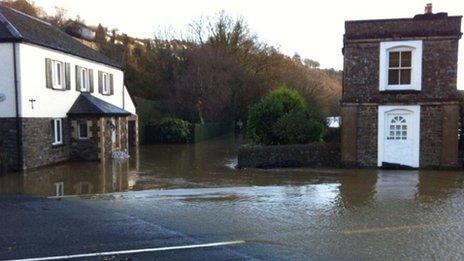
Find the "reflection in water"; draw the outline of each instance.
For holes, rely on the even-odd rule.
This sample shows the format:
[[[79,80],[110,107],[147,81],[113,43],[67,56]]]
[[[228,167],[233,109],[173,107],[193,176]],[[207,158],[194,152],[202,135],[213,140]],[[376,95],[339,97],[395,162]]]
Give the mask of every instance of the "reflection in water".
[[[72,162],[25,172],[21,173],[9,173],[0,177],[0,193],[5,194],[23,194],[53,196],[78,195],[106,193],[121,191],[125,191],[131,189],[131,185],[135,184],[137,157],[130,160],[126,160],[122,161],[110,160],[106,162]]]
[[[360,207],[385,202],[418,200],[422,201],[445,200],[458,192],[462,192],[464,187],[463,174],[458,171],[390,171],[371,169],[357,170],[353,169],[341,170],[319,169],[247,170],[236,170],[230,166],[236,161],[236,149],[241,140],[232,137],[219,139],[193,144],[140,146],[138,150],[131,151],[131,159],[123,161],[109,160],[105,162],[72,162],[22,173],[11,173],[0,177],[0,193],[56,196],[107,193],[122,191],[164,188],[240,187],[261,186],[280,188],[280,196],[275,196],[274,200],[296,197],[324,205],[331,204],[346,209]]]

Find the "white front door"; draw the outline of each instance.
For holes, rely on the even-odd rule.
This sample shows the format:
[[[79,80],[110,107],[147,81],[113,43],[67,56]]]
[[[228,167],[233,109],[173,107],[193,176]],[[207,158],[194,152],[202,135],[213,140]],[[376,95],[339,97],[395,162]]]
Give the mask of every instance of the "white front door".
[[[419,122],[420,106],[402,106],[398,107],[386,106],[379,106],[379,166],[384,166],[388,164],[395,164],[413,167],[419,167]]]

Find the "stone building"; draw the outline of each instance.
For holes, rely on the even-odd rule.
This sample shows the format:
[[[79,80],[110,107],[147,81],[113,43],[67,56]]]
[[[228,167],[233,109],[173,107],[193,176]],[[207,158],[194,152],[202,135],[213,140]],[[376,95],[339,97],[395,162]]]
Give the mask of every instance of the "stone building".
[[[30,169],[69,160],[102,160],[109,157],[116,151],[128,152],[129,147],[138,145],[138,126],[134,103],[124,85],[124,75],[121,65],[98,52],[86,46],[66,33],[44,21],[12,9],[0,6],[0,152],[1,159],[7,160],[12,168],[18,170]]]
[[[345,25],[344,46],[344,69],[342,101],[342,161],[347,165],[366,167],[402,167],[423,168],[427,167],[450,168],[461,167],[458,153],[458,144],[461,96],[457,89],[458,42],[461,37],[461,16],[450,16],[446,13],[431,13],[431,5],[427,5],[425,14],[417,15],[412,18],[353,21],[347,21]]]

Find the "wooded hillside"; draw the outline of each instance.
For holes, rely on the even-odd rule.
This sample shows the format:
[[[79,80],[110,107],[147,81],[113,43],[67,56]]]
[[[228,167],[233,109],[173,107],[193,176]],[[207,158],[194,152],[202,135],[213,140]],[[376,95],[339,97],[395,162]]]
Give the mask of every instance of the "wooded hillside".
[[[89,26],[81,19],[67,19],[65,10],[59,8],[55,16],[49,16],[33,3],[25,0],[7,0],[2,3],[34,16],[44,19],[68,32],[71,25],[89,29],[95,33],[93,39],[86,39],[82,41],[123,64],[125,71],[125,83],[132,95],[155,101],[157,105],[152,114],[154,118],[168,116],[183,118],[191,122],[233,121],[246,119],[248,108],[270,91],[284,85],[298,91],[305,99],[310,109],[316,117],[338,115],[338,105],[341,93],[341,72],[330,69],[320,69],[318,62],[302,58],[296,54],[290,57],[282,53],[278,49],[259,40],[257,36],[250,31],[245,21],[232,18],[224,13],[219,13],[216,17],[194,21],[189,25],[190,30],[181,37],[170,35],[155,35],[153,39],[137,39],[99,25],[95,27]]]

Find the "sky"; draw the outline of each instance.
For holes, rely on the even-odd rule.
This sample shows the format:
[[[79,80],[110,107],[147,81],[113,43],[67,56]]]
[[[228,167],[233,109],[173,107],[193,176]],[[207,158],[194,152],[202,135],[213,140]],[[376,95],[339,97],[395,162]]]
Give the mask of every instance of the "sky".
[[[201,17],[216,16],[221,10],[234,17],[241,17],[246,21],[252,31],[258,35],[259,39],[279,48],[284,53],[290,55],[297,53],[304,58],[309,58],[320,62],[322,68],[329,68],[342,69],[343,57],[341,51],[343,43],[344,21],[349,20],[393,18],[408,18],[423,12],[425,4],[432,1],[410,0],[391,0],[387,1],[361,0],[338,1],[332,0],[282,0],[278,1],[270,0],[165,0],[161,1],[151,0],[33,0],[37,5],[42,7],[49,13],[53,13],[55,6],[62,7],[68,10],[67,16],[73,18],[79,15],[87,24],[94,25],[101,24],[110,28],[116,28],[131,36],[143,38],[153,37],[154,34],[167,28],[179,32],[186,31],[190,22]],[[441,0],[433,2],[433,12],[447,12],[451,15],[464,15],[464,2],[460,0]],[[464,51],[459,52],[458,87],[464,90]],[[464,48],[460,41],[460,50]]]

